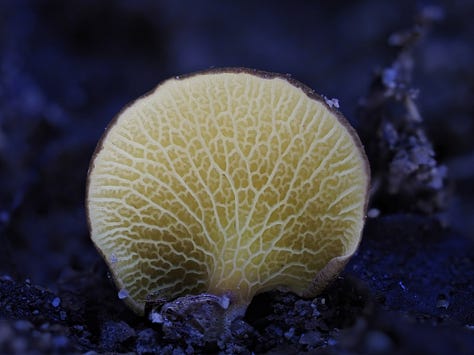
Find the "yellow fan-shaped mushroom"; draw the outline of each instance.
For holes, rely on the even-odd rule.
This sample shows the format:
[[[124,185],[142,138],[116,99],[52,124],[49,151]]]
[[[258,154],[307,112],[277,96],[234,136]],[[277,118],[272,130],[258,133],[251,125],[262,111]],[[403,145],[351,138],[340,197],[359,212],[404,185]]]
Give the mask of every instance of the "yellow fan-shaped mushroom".
[[[275,288],[283,288],[302,296],[314,296],[340,271],[358,246],[365,217],[369,179],[368,163],[359,138],[343,116],[307,87],[285,76],[245,69],[220,69],[167,80],[149,94],[132,103],[111,123],[96,150],[88,176],[87,206],[92,240],[108,263],[122,297],[134,311],[143,315],[145,301],[151,297],[167,300],[190,294],[228,295],[231,303],[246,307],[255,294]]]

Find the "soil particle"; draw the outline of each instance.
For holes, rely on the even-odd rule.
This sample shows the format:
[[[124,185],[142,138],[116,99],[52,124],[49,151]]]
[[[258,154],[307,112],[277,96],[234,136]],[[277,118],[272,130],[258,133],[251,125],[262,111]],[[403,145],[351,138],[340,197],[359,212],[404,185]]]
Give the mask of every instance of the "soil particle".
[[[125,343],[130,340],[136,336],[135,331],[126,323],[122,321],[118,322],[108,321],[102,325],[100,339],[101,345],[104,351],[115,352],[121,352],[122,349],[125,348]]]

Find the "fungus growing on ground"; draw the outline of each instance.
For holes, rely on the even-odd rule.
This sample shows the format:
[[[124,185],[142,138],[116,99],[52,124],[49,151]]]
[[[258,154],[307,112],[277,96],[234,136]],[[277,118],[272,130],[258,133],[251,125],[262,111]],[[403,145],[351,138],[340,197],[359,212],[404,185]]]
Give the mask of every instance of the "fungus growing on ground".
[[[121,112],[107,129],[94,154],[88,177],[87,207],[92,240],[107,262],[122,298],[137,314],[143,314],[146,301],[154,300],[170,301],[182,296],[204,294],[222,297],[223,307],[242,315],[254,295],[275,288],[284,289],[305,297],[315,296],[344,266],[359,244],[366,213],[369,178],[368,163],[358,136],[342,115],[309,88],[283,75],[236,68],[208,71],[166,81],[149,94],[137,100]]]

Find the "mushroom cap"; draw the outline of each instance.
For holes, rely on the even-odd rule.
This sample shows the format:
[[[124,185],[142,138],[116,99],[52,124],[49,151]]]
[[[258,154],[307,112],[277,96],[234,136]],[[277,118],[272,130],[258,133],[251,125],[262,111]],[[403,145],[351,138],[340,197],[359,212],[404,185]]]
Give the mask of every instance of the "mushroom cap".
[[[206,293],[229,296],[233,303],[247,305],[255,294],[275,288],[282,288],[303,296],[314,296],[342,269],[359,244],[367,206],[369,179],[368,163],[358,136],[343,116],[310,89],[287,76],[241,68],[227,68],[207,71],[168,80],[124,109],[108,127],[96,149],[88,175],[87,210],[92,240],[107,262],[126,303],[137,313],[143,314],[146,301],[152,299],[171,300],[183,295]]]

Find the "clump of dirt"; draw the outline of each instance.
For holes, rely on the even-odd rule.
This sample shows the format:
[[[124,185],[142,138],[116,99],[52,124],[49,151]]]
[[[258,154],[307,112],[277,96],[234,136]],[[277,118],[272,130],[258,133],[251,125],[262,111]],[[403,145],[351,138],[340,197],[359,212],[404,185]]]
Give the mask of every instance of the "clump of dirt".
[[[372,81],[368,96],[361,100],[358,112],[361,128],[373,174],[373,191],[372,206],[377,207],[386,212],[402,211],[427,214],[427,215],[444,210],[447,206],[450,191],[447,180],[447,167],[438,162],[432,145],[426,133],[421,112],[416,101],[419,92],[412,84],[413,73],[416,63],[414,52],[417,45],[427,34],[433,22],[441,20],[442,12],[432,9],[421,13],[419,19],[412,28],[392,34],[388,40],[391,45],[398,48],[396,58],[390,66],[377,70]]]

